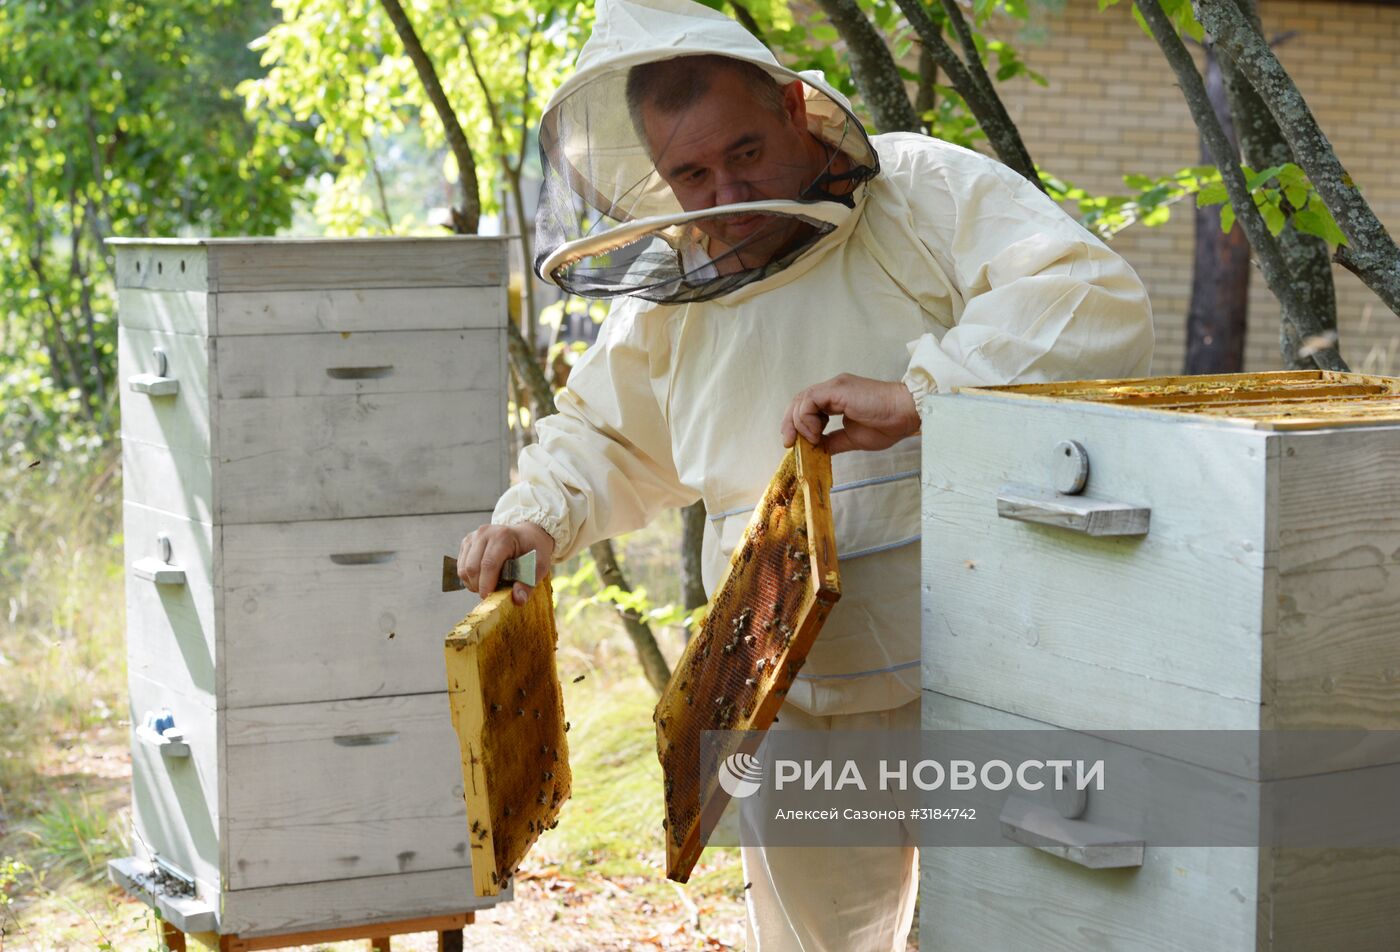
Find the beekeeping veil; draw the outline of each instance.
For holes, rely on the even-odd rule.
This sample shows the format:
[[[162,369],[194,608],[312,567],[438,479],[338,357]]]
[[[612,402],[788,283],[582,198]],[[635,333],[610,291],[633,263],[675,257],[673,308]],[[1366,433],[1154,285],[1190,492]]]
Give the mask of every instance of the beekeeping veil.
[[[865,131],[845,98],[816,73],[787,70],[736,21],[689,0],[597,0],[597,22],[572,75],[551,97],[541,122],[540,139],[544,184],[537,216],[537,273],[567,291],[589,297],[632,295],[664,303],[709,300],[784,268],[851,215],[860,195],[860,185],[878,172],[878,162]],[[716,123],[713,96],[707,113],[700,104],[716,86],[739,92],[735,115],[752,115],[755,101],[786,126],[779,146],[768,140],[744,141],[742,121],[733,128],[736,143],[728,143],[725,122]],[[807,129],[799,131],[784,103],[801,91]],[[703,159],[689,163],[695,138],[704,139]],[[706,188],[704,180],[711,175],[725,187]]]

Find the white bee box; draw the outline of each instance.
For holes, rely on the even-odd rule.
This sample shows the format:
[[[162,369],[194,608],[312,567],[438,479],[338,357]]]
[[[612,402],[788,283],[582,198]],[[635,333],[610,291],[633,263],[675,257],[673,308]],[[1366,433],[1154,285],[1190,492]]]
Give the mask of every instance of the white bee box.
[[[157,859],[193,881],[195,895],[161,907],[175,925],[251,936],[458,913],[484,905],[473,897],[459,757],[445,690],[440,639],[473,605],[473,597],[437,593],[442,557],[488,517],[509,478],[505,421],[505,243],[498,238],[118,241],[117,248],[129,659],[133,726],[133,813],[138,861]],[[170,710],[184,743],[171,746],[141,726],[146,713]]]
[[[1400,450],[1400,381],[1354,375],[1299,373],[1064,384],[970,390],[927,400],[923,425],[923,715],[928,729],[1068,729],[1076,731],[1400,730]],[[1140,869],[1089,869],[1028,847],[924,850],[921,913],[926,948],[1077,950],[1375,950],[1392,948],[1400,927],[1400,860],[1394,852],[1158,847],[1148,842]],[[1342,752],[1326,770],[1374,768],[1383,762],[1364,748]],[[1172,756],[1172,738],[1166,733],[1142,740]],[[1080,457],[1087,456],[1087,483],[1074,492]],[[1105,799],[1099,811],[1125,808]]]

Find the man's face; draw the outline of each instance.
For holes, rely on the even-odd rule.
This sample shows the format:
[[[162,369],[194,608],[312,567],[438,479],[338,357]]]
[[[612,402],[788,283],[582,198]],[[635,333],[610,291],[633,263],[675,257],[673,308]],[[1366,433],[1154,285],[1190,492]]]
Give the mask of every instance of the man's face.
[[[655,166],[687,212],[723,205],[769,199],[796,199],[819,173],[825,156],[807,131],[802,86],[797,82],[785,87],[781,114],[757,100],[740,73],[720,69],[711,77],[709,89],[696,102],[672,114],[648,105],[643,111],[644,127]],[[750,215],[707,219],[697,225],[711,240],[710,255],[714,257],[735,248],[743,267],[765,264],[808,225],[784,216]]]

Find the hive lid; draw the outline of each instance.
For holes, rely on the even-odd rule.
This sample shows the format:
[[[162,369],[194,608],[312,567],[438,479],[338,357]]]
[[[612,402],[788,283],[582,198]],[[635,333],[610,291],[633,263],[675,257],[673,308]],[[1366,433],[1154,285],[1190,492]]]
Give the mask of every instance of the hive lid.
[[[1351,426],[1400,424],[1400,378],[1316,370],[1077,381],[956,389],[958,393],[1041,400],[1076,401],[1146,412],[1184,414],[1265,430],[1302,430]]]

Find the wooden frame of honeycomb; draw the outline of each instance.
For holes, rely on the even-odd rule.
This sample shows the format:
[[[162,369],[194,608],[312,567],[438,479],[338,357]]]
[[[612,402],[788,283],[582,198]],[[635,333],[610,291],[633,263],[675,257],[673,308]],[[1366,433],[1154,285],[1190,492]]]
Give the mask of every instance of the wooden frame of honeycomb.
[[[1083,401],[1111,405],[1135,411],[1195,414],[1263,430],[1300,430],[1330,427],[1400,423],[1400,378],[1316,370],[1058,382],[987,387],[958,388],[958,392],[969,394],[989,393],[1025,398]]]
[[[509,587],[489,595],[446,638],[445,651],[451,713],[461,752],[474,893],[479,896],[495,896],[509,885],[521,861],[541,833],[557,824],[558,811],[572,792],[562,697],[555,659],[557,641],[551,584],[547,578],[534,586],[526,606],[514,606]]]
[[[655,711],[658,754],[663,768],[668,878],[685,883],[704,847],[705,839],[730,799],[713,776],[702,776],[701,744],[704,731],[763,732],[770,726],[840,591],[830,499],[831,470],[829,454],[800,438],[781,463],[713,595],[700,630],[689,642]],[[735,751],[758,746],[755,733],[735,734]]]

